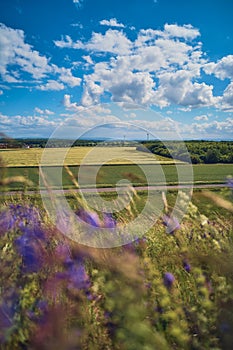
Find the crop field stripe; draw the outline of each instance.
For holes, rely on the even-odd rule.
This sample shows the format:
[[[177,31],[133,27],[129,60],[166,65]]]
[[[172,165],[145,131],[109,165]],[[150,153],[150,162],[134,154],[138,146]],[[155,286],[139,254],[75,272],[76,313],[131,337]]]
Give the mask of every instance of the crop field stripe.
[[[99,187],[115,186],[118,181],[125,178],[132,182],[134,186],[139,186],[146,185],[147,183],[145,176],[139,166],[135,165],[125,165],[105,165],[101,167],[97,175],[96,186]],[[195,184],[202,183],[225,183],[227,175],[233,175],[233,164],[215,164],[213,165],[193,165],[194,181]],[[38,189],[39,181],[39,168],[30,166],[31,167],[9,167],[4,169],[5,173],[5,176],[23,176],[35,184],[29,188]],[[178,181],[176,166],[174,165],[161,165],[167,184],[176,184]],[[146,168],[149,175],[150,185],[163,184],[158,182],[153,178],[155,166],[143,165]],[[70,177],[63,170],[63,184],[64,188],[72,188],[73,186]],[[23,184],[14,183],[8,188],[17,189],[23,189]],[[79,166],[71,166],[70,169],[77,178]],[[57,168],[55,167],[51,167],[51,171]],[[89,165],[90,169],[90,174],[92,165]],[[190,183],[190,180],[185,183]]]

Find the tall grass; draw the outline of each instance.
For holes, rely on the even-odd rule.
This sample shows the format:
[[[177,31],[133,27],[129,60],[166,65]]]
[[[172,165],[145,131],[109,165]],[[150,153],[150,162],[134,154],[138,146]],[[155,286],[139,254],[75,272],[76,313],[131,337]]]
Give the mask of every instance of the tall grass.
[[[62,349],[124,350],[185,349],[231,349],[233,341],[233,285],[232,277],[233,259],[232,228],[231,221],[223,216],[208,217],[191,202],[185,217],[181,224],[176,224],[176,218],[171,216],[171,204],[163,194],[164,208],[164,216],[159,220],[155,224],[144,237],[120,247],[109,249],[100,249],[87,247],[73,241],[61,234],[51,222],[43,207],[24,196],[16,201],[5,200],[0,211],[0,260],[1,265],[0,286],[1,297],[0,304],[0,340],[2,349]],[[109,217],[99,216],[79,197],[72,203],[78,218],[92,225],[110,227],[114,225],[123,225],[137,215],[139,197],[137,193],[131,199],[131,204],[109,221]],[[223,204],[215,193],[209,200],[217,206]],[[230,206],[231,192],[230,187],[225,200]],[[71,172],[71,180],[76,181]]]

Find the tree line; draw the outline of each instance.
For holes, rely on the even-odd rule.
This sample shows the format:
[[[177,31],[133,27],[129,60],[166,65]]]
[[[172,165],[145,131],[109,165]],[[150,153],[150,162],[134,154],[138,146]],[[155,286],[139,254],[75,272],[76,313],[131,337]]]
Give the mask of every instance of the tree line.
[[[177,141],[168,141],[164,142],[160,141],[154,141],[150,142],[143,142],[143,146],[153,153],[158,155],[183,161],[191,162],[194,164],[198,164],[203,163],[207,164],[220,163],[233,163],[233,141],[187,141],[183,142]]]

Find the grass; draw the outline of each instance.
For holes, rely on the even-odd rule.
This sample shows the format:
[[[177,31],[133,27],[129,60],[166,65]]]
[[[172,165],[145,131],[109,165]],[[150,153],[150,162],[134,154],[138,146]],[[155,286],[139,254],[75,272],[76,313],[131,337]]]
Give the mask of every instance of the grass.
[[[220,211],[214,202],[207,198],[203,201],[203,191],[194,191],[193,203],[182,222],[181,227],[171,234],[167,233],[161,219],[147,232],[144,238],[126,246],[109,249],[90,249],[70,241],[63,235],[59,234],[49,222],[38,195],[26,196],[17,195],[7,199],[2,207],[6,208],[11,203],[17,204],[12,217],[1,212],[1,228],[0,257],[1,267],[0,286],[1,290],[0,303],[0,319],[2,327],[0,331],[0,343],[2,349],[49,349],[132,350],[136,349],[149,350],[158,349],[163,350],[214,349],[218,350],[231,349],[233,328],[232,307],[233,303],[232,256],[232,228],[230,217],[225,215],[225,211]],[[230,190],[221,189],[212,192],[216,195],[229,200],[231,196]],[[176,190],[168,192],[167,201],[172,206],[178,193]],[[68,200],[74,210],[78,208],[77,197],[69,195]],[[170,285],[163,282],[165,273],[173,274],[174,280]],[[31,208],[32,204],[38,212],[43,223],[36,224],[37,215],[32,215]],[[130,212],[125,211],[120,214],[123,220],[132,219]],[[114,193],[102,193],[103,197],[108,200],[114,199]],[[142,205],[146,199],[146,192],[138,192]],[[203,225],[203,215],[208,215],[209,220]],[[21,244],[25,244],[27,249],[22,249]],[[190,264],[190,270],[183,264]]]
[[[110,165],[101,166],[97,174],[97,178],[93,178],[95,167],[90,165],[85,167],[83,182],[88,186],[90,184],[95,184],[100,187],[115,186],[120,180],[125,179],[132,182],[135,186],[139,185],[154,184],[158,184],[166,182],[168,184],[176,184],[178,180],[176,165],[166,164],[161,165],[161,169],[159,165],[154,165],[144,164],[142,170],[139,165],[132,164],[124,165]],[[193,165],[194,183],[198,184],[215,183],[225,183],[226,177],[233,174],[233,164],[214,164],[208,165],[205,164],[201,165]],[[38,167],[9,167],[5,169],[6,176],[16,176],[20,175],[30,180],[34,184],[29,188],[37,190],[39,182],[39,172]],[[58,168],[54,167],[50,167],[48,171],[53,179],[53,184],[56,188],[59,178]],[[73,184],[71,179],[67,173],[63,170],[63,188],[72,188]],[[182,182],[190,182],[190,178],[185,176],[187,165],[179,165],[179,171],[181,171],[183,175]],[[13,189],[23,189],[24,185],[21,183],[13,183],[5,189]],[[70,169],[77,179],[79,168],[78,166],[71,166]],[[165,177],[165,181],[160,177],[162,168]],[[143,172],[146,171],[148,179],[148,183]]]

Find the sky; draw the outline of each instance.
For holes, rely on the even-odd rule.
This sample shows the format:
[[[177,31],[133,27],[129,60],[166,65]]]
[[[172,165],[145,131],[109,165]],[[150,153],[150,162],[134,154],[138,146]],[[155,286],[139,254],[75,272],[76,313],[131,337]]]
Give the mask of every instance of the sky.
[[[155,137],[167,138],[229,140],[233,140],[233,22],[231,17],[233,12],[233,0],[117,0],[32,0],[1,0],[0,6],[0,132],[10,137],[24,138],[29,137],[80,137],[84,135],[111,137],[119,135],[130,138],[138,138],[140,129],[142,138],[149,134]]]

